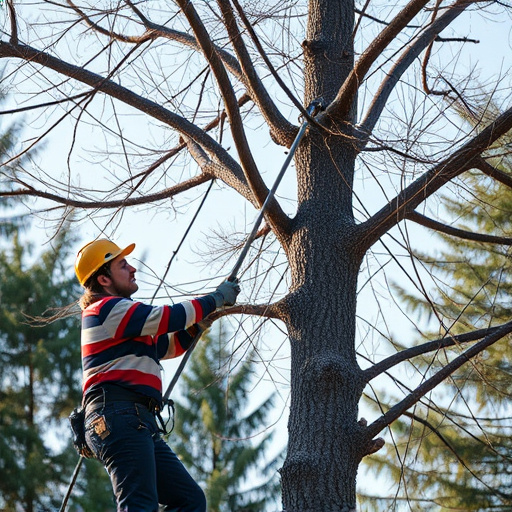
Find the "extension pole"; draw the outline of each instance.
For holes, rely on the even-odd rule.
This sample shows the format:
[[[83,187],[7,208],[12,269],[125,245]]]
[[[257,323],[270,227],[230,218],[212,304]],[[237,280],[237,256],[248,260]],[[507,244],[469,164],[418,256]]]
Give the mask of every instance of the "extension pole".
[[[235,280],[239,270],[255,238],[265,212],[270,202],[274,197],[276,191],[306,131],[310,121],[306,119],[299,130],[280,171],[259,212],[258,216],[239,256],[228,278],[229,282]],[[164,403],[168,402],[171,393],[191,355],[191,354],[204,331],[200,330],[192,341],[191,345],[184,355],[176,372],[163,397]],[[75,484],[84,458],[81,455],[76,466],[67,492],[60,509],[59,512],[65,512],[66,507],[73,488]],[[310,104],[307,110],[308,114],[314,117],[322,107],[321,99],[317,99]]]
[[[81,455],[76,466],[69,486],[66,494],[63,501],[60,510],[59,508],[59,512],[65,512],[68,500],[69,500],[72,490],[76,482],[78,475],[80,469],[83,462],[83,458]]]
[[[233,281],[236,277],[241,266],[254,240],[267,208],[269,204],[274,197],[277,189],[284,175],[286,170],[294,155],[296,150],[300,143],[310,122],[306,119],[303,123],[294,141],[278,175],[261,208],[252,230],[248,237],[242,250],[228,278],[229,281]],[[314,100],[307,109],[308,115],[314,115],[320,109],[321,105],[320,100]]]
[[[248,237],[240,254],[228,278],[229,282],[235,280],[239,270],[254,240],[266,210],[270,202],[274,197],[276,191],[307,129],[309,124],[308,118],[303,123],[297,134],[288,154],[277,177],[260,210],[251,232]],[[185,353],[173,378],[162,397],[165,404],[168,400],[171,393],[190,357],[198,341],[201,337],[204,331],[200,330],[193,340],[189,348]],[[318,111],[322,108],[321,100],[317,99],[312,102],[307,109],[309,116],[315,116]]]

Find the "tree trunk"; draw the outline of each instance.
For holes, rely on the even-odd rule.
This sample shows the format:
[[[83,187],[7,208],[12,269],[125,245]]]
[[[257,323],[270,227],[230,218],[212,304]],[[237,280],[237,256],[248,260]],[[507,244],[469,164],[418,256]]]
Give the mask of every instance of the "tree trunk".
[[[337,136],[312,128],[297,154],[298,196],[299,205],[290,241],[286,245],[293,283],[286,304],[285,316],[291,344],[291,393],[288,454],[282,470],[283,504],[287,512],[309,512],[350,511],[356,508],[356,477],[358,466],[365,452],[366,440],[363,427],[358,422],[358,405],[364,386],[361,371],[356,361],[355,346],[356,292],[358,274],[363,254],[358,250],[357,233],[352,211],[352,186],[356,153],[352,141],[341,133],[354,119],[355,105],[350,109],[350,118],[336,124],[341,134]],[[306,40],[304,44],[306,100],[322,97],[329,103],[353,66],[353,5],[352,1],[312,0]]]
[[[358,423],[358,404],[364,385],[355,356],[354,343],[356,302],[355,298],[358,264],[351,256],[332,243],[333,252],[327,251],[310,259],[313,267],[305,282],[288,300],[288,326],[291,345],[291,394],[288,454],[282,470],[283,501],[287,512],[351,511],[355,508],[357,468],[366,448],[363,429]],[[319,247],[310,239],[328,234],[328,227],[324,230],[306,229],[296,236],[297,240],[294,246]],[[293,265],[292,273],[300,279],[300,271],[306,269]],[[299,250],[296,259],[302,260]]]
[[[338,138],[327,141],[317,132],[310,137],[297,159],[300,188],[304,191],[314,191],[315,195],[307,193],[301,200],[298,214],[294,221],[293,234],[287,248],[291,268],[292,284],[286,303],[284,318],[288,328],[291,346],[291,394],[288,455],[282,470],[283,501],[287,512],[330,511],[351,510],[355,508],[357,466],[365,452],[365,439],[363,427],[358,424],[358,403],[364,387],[361,371],[356,360],[355,345],[356,292],[358,275],[362,254],[358,251],[357,230],[353,220],[347,176],[353,171],[353,148]]]

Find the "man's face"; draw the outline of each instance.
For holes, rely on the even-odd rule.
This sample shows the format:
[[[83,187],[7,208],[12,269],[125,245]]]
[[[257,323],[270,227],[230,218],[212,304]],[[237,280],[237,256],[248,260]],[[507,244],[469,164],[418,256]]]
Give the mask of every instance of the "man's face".
[[[136,269],[128,263],[124,256],[120,256],[111,261],[110,267],[110,278],[112,285],[104,288],[114,295],[117,295],[128,298],[139,289],[136,282],[135,275]]]

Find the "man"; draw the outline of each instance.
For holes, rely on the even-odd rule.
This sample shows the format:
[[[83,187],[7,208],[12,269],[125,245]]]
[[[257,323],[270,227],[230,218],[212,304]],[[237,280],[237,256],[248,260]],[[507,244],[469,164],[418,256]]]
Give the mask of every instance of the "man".
[[[75,264],[75,273],[85,290],[80,302],[82,310],[82,332],[81,336],[86,439],[91,451],[104,465],[110,476],[116,500],[118,512],[157,512],[159,502],[168,511],[193,512],[206,512],[206,502],[204,493],[162,438],[155,417],[162,406],[162,387],[159,360],[180,356],[188,349],[199,329],[198,323],[219,307],[233,305],[240,290],[237,282],[225,281],[211,294],[171,306],[152,306],[130,300],[138,288],[135,277],[136,269],[127,262],[126,257],[136,248],[134,243],[122,249],[108,239],[99,239],[88,244],[79,251]]]

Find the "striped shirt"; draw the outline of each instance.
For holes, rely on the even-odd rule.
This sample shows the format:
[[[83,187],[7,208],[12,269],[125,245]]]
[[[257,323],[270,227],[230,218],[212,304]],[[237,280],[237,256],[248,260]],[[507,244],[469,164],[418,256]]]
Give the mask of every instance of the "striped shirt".
[[[213,295],[205,296],[171,306],[151,306],[126,298],[108,296],[92,304],[82,312],[81,346],[83,373],[83,395],[104,383],[113,383],[158,400],[162,399],[162,385],[159,361],[180,356],[188,349],[198,331],[196,324],[216,309]]]

